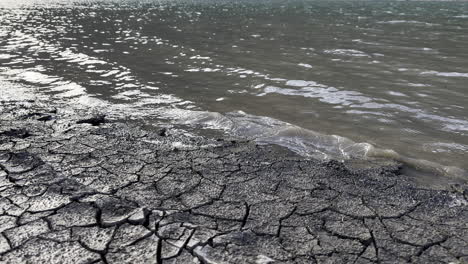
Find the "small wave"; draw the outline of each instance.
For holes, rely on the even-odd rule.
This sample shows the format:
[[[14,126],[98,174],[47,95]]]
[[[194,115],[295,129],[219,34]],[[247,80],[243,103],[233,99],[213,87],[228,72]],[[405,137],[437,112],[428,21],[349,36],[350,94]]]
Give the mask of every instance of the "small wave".
[[[261,94],[258,94],[258,96],[263,96],[272,93],[295,96],[300,96],[304,97],[317,98],[322,102],[333,104],[349,105],[358,103],[359,104],[363,104],[372,101],[371,99],[357,92],[353,91],[339,90],[333,87],[329,87],[308,82],[302,82],[296,81],[292,82],[290,81],[285,84],[292,86],[302,87],[303,88],[297,89],[292,89],[284,88],[273,86],[266,86]],[[305,84],[305,87],[301,86]]]
[[[431,23],[418,21],[412,20],[392,20],[388,21],[381,21],[376,23],[383,24],[414,24],[430,26],[435,26],[440,24],[437,24]]]
[[[47,75],[39,72],[31,71],[26,71],[16,75],[19,79],[28,83],[35,84],[39,84],[44,85],[51,84],[59,80],[60,80],[60,78]]]
[[[329,50],[324,50],[323,52],[327,54],[340,55],[345,56],[364,57],[370,57],[370,55],[369,55],[364,52],[358,50],[352,49],[331,49]]]
[[[112,98],[124,100],[129,100],[134,99],[136,98],[141,99],[145,97],[150,97],[150,95],[146,93],[142,92],[138,90],[129,90],[120,93],[116,95],[112,96]]]
[[[86,95],[86,89],[80,85],[77,84],[72,82],[65,82],[62,84],[51,88],[51,90],[58,93],[60,97],[75,97],[79,96]]]
[[[468,78],[468,73],[451,72],[447,72],[429,71],[424,71],[426,72],[421,72],[421,75],[429,75],[445,77],[463,77]]]
[[[16,55],[2,54],[0,54],[0,60],[5,60],[17,57]]]
[[[415,83],[407,83],[408,86],[415,87],[426,87],[430,86],[429,84]]]
[[[423,148],[428,151],[440,153],[443,152],[458,152],[461,154],[468,152],[468,145],[465,145],[457,143],[438,142],[436,143],[428,143],[423,145]]]
[[[53,97],[58,97],[67,98],[81,96],[86,95],[86,89],[77,83],[65,81],[60,77],[48,75],[37,71],[38,69],[30,68],[32,69],[18,70],[20,69],[15,70],[7,69],[5,71],[1,71],[0,75],[7,77],[10,81],[20,81],[26,84],[41,87],[44,92],[47,90],[53,93]],[[6,91],[7,87],[1,88]]]
[[[232,112],[225,115],[216,112],[194,111],[188,112],[184,110],[184,113],[178,112],[175,117],[182,117],[177,122],[184,124],[199,125],[212,129],[220,129],[225,131],[232,135],[248,139],[255,140],[260,143],[270,143],[280,145],[288,148],[302,155],[319,159],[333,159],[366,158],[368,151],[374,147],[367,143],[356,143],[346,138],[335,135],[327,135],[302,128],[268,117],[249,115],[242,112]]]
[[[360,159],[388,159],[397,161],[419,170],[456,179],[467,179],[468,175],[466,171],[460,168],[452,166],[446,166],[433,162],[425,160],[412,158],[403,156],[393,150],[378,148],[371,144],[366,142],[355,142],[348,138],[336,135],[329,135],[303,128],[268,117],[256,116],[247,114],[241,111],[228,113],[224,115],[215,112],[195,111],[179,111],[173,117],[177,123],[196,125],[201,125],[206,128],[223,130],[231,135],[256,141],[261,144],[276,144],[287,148],[303,156],[321,160],[335,159],[339,160]]]
[[[387,94],[394,96],[403,97],[407,97],[407,95],[403,93],[394,91],[388,91]]]
[[[309,64],[304,63],[300,63],[297,65],[305,68],[313,68],[313,66]]]

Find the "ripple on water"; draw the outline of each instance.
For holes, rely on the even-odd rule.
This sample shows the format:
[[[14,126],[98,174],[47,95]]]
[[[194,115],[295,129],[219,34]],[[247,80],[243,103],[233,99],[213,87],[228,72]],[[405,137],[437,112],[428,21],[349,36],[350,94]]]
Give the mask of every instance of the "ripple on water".
[[[353,49],[331,49],[329,50],[324,50],[323,52],[327,54],[330,54],[344,56],[363,57],[372,57],[366,53],[365,52]]]
[[[392,20],[388,21],[380,21],[376,23],[383,24],[408,24],[419,25],[432,26],[436,26],[440,25],[440,24],[424,22],[420,21],[412,20]]]
[[[449,77],[461,77],[468,78],[468,73],[452,72],[447,72],[429,71],[428,71],[421,72],[421,75],[430,75],[434,76]]]
[[[438,142],[434,143],[427,143],[423,145],[423,148],[428,151],[433,152],[441,153],[442,152],[452,152],[460,154],[464,154],[464,153],[468,152],[468,145],[461,144],[452,142]]]
[[[272,93],[293,96],[299,96],[309,98],[315,98],[319,99],[319,101],[331,104],[339,104],[343,105],[362,104],[372,100],[358,92],[352,91],[340,90],[333,87],[329,87],[318,84],[314,86],[310,86],[313,83],[309,82],[301,81],[301,84],[306,84],[307,82],[309,86],[303,87],[299,86],[299,82],[293,82],[293,86],[297,86],[302,87],[299,89],[294,89],[284,88],[273,86],[267,86],[263,89],[263,93],[258,94],[258,96],[264,96]]]

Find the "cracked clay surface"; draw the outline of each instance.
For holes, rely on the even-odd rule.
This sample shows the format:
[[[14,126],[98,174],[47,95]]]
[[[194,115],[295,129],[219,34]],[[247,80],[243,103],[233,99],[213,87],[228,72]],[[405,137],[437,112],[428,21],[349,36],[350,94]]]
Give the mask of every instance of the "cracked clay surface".
[[[111,123],[87,124],[86,120],[29,102],[2,102],[0,113],[0,263],[275,263],[468,263],[468,190],[461,186],[458,191],[434,190],[421,187],[398,174],[399,164],[388,163],[359,169],[347,163],[307,160],[276,146],[259,146],[252,142],[217,140],[173,134],[170,130],[159,133],[148,132],[136,127],[117,122]]]

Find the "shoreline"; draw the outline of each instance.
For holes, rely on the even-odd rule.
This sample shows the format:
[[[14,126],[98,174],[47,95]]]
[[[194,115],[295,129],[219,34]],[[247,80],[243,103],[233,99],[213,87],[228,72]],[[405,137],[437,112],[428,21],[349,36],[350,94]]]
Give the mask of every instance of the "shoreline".
[[[147,131],[137,126],[94,116],[86,112],[61,111],[49,105],[31,101],[0,102],[0,227],[0,263],[135,263],[344,263],[405,262],[428,263],[468,263],[468,186],[456,185],[449,190],[426,189],[399,174],[400,165],[392,162],[331,161],[325,162],[303,158],[282,147],[271,145],[258,145],[253,142],[188,136],[174,130]]]

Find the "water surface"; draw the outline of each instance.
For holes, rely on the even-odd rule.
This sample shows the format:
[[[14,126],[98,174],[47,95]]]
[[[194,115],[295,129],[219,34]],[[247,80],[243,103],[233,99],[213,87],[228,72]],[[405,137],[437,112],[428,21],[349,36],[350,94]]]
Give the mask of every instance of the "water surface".
[[[303,155],[326,159],[370,158],[381,157],[392,158],[442,177],[466,177],[468,145],[468,2],[320,1],[227,1],[211,0],[197,1],[117,0],[95,1],[87,0],[65,1],[1,0],[0,6],[0,78],[2,97],[15,96],[14,91],[25,91],[76,106],[95,107],[100,111],[121,114],[123,118],[137,119],[146,124],[185,124],[190,126],[220,129],[229,134],[286,146]]]

